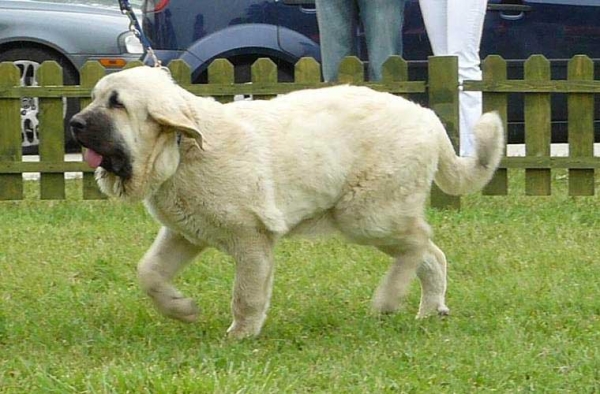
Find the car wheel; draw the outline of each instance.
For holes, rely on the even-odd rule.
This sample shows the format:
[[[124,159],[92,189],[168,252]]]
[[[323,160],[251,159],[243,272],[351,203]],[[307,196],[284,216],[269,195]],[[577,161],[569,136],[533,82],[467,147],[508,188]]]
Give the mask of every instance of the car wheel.
[[[226,58],[234,67],[234,83],[247,83],[251,81],[251,66],[261,57],[251,56],[235,56]],[[291,64],[276,58],[271,58],[278,66],[278,82],[293,82],[294,78],[294,66]],[[208,72],[205,70],[196,77],[193,82],[195,84],[204,84],[208,83]]]
[[[0,62],[8,61],[13,62],[20,69],[21,86],[38,86],[37,71],[42,62],[47,61],[55,61],[63,68],[63,81],[65,85],[73,85],[78,83],[78,74],[74,67],[63,57],[49,50],[38,48],[15,48],[0,52]],[[39,145],[39,122],[38,118],[39,110],[39,99],[35,97],[22,98],[21,105],[21,122],[22,144],[24,154],[37,154]],[[64,108],[63,115],[64,121],[65,143],[67,151],[76,151],[79,149],[77,144],[68,131],[68,121],[79,109],[79,103],[77,99],[69,98],[71,99],[64,99]]]

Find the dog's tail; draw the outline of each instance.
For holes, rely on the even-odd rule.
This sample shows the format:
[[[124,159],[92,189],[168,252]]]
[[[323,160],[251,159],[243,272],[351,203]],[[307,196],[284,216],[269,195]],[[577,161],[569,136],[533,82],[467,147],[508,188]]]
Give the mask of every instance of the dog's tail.
[[[489,181],[493,175],[503,155],[504,147],[504,133],[502,120],[497,112],[489,112],[482,115],[474,127],[475,155],[467,157],[460,157],[456,155],[449,138],[445,135],[440,147],[438,169],[435,178],[435,182],[446,194],[459,195],[471,193],[481,190]]]

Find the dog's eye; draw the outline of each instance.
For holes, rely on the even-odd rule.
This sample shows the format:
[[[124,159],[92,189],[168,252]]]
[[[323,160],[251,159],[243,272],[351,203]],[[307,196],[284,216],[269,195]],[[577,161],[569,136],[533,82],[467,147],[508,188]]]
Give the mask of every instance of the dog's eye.
[[[119,100],[118,93],[113,91],[109,98],[109,108],[118,109],[124,109],[125,107],[123,103]]]

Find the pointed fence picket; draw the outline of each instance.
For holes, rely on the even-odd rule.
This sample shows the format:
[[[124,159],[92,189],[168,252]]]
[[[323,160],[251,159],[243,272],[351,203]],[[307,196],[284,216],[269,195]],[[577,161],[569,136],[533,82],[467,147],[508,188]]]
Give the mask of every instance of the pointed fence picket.
[[[21,121],[20,117],[21,105],[20,97],[5,97],[0,94],[0,118],[3,130],[0,134],[0,163],[4,165],[4,171],[0,171],[0,200],[17,200],[23,198],[23,179],[19,171],[15,169],[21,161],[22,156],[21,139]],[[4,91],[20,84],[20,74],[18,68],[14,65],[10,63],[0,63],[0,90]]]
[[[508,194],[507,169],[525,169],[525,191],[527,195],[536,196],[551,195],[552,169],[568,169],[568,192],[570,196],[590,196],[595,194],[595,172],[600,166],[600,157],[594,155],[594,131],[595,95],[600,93],[600,82],[594,78],[594,62],[586,55],[579,55],[572,58],[568,65],[568,75],[566,80],[551,80],[550,75],[551,63],[542,55],[534,55],[527,60],[524,66],[524,78],[520,80],[510,80],[506,78],[507,70],[506,62],[498,56],[490,56],[483,63],[483,81],[465,81],[463,89],[484,92],[484,110],[498,110],[506,122],[508,94],[512,93],[523,93],[525,97],[525,145],[526,155],[522,157],[505,157],[491,182],[484,190],[484,194],[503,195]],[[553,94],[568,94],[568,147],[569,155],[565,157],[551,156],[551,108],[550,101]]]
[[[443,123],[455,149],[458,153],[459,141],[459,126],[458,122],[459,104],[458,98],[459,94],[458,76],[458,59],[455,57],[430,57],[428,64],[429,86],[428,84],[429,98],[429,105],[437,114]],[[434,184],[432,188],[431,199],[431,204],[435,206],[460,209],[460,198],[456,196],[451,196],[444,193]]]
[[[507,80],[507,64],[505,60],[499,56],[494,55],[485,59],[482,65],[483,77],[483,82],[492,82],[501,83]],[[505,131],[507,128],[507,117],[508,99],[506,94],[490,92],[483,96],[483,112],[493,111],[497,111],[503,120]],[[499,168],[492,179],[484,189],[483,192],[484,195],[508,195],[508,173],[506,168]],[[504,152],[506,155],[506,147]]]
[[[569,121],[568,125],[569,147],[570,157],[573,158],[593,159],[594,153],[594,94],[588,93],[571,93],[568,98],[568,113]],[[595,177],[593,168],[570,168],[568,173],[569,187],[569,194],[573,196],[589,196],[594,194]],[[569,62],[568,69],[568,80],[573,81],[592,82],[594,79],[594,65],[592,60],[584,56],[576,56]]]
[[[39,133],[45,137],[40,139],[39,150],[40,163],[46,163],[58,162],[63,161],[65,140],[64,135],[63,108],[63,99],[59,97],[40,98],[39,103],[40,110],[39,117]],[[65,199],[65,182],[64,175],[60,173],[41,173],[40,178],[40,195],[41,199]],[[61,67],[55,62],[48,62],[41,65],[38,71],[38,81],[41,86],[58,86],[63,85],[63,75]]]
[[[525,169],[525,194],[535,196],[552,194],[552,170],[558,168],[568,169],[569,194],[575,196],[587,196],[595,194],[595,170],[600,167],[600,157],[594,157],[594,109],[595,95],[600,92],[600,81],[594,80],[594,62],[586,56],[577,56],[569,61],[567,80],[551,80],[550,75],[550,62],[542,56],[533,56],[525,63],[523,80],[507,79],[507,62],[499,56],[490,56],[482,63],[483,81],[464,81],[463,89],[484,92],[484,111],[497,110],[506,124],[509,93],[522,93],[525,97],[525,157],[504,157],[493,179],[483,191],[484,195],[508,195],[509,169]],[[19,69],[11,63],[0,63],[0,200],[23,200],[23,173],[40,171],[40,199],[65,199],[65,172],[83,172],[83,198],[88,199],[104,198],[97,187],[92,170],[84,162],[64,162],[63,98],[80,98],[82,108],[89,103],[92,88],[107,71],[97,62],[87,63],[81,70],[79,86],[63,86],[61,67],[56,62],[45,62],[39,69],[39,87],[20,87]],[[340,65],[338,83],[343,83],[368,86],[374,89],[404,96],[415,93],[427,93],[429,104],[445,125],[455,149],[459,146],[458,100],[459,94],[458,65],[456,57],[432,57],[428,59],[428,81],[409,81],[407,62],[398,57],[392,57],[383,65],[383,80],[377,83],[365,81],[364,64],[356,57],[347,57]],[[182,60],[169,63],[169,69],[175,81],[193,94],[212,97],[223,103],[230,102],[237,96],[251,96],[255,99],[267,99],[296,90],[333,85],[321,81],[320,65],[312,58],[303,58],[295,65],[294,82],[277,82],[277,65],[271,59],[259,59],[251,67],[251,83],[234,84],[234,67],[228,60],[216,59],[208,68],[208,84],[192,84],[192,72]],[[22,162],[20,106],[20,97],[40,97],[40,162]],[[551,98],[553,94],[568,94],[568,111],[569,157],[550,157]],[[460,198],[446,195],[434,186],[430,203],[435,207],[460,208]],[[141,62],[131,62],[127,67],[143,66]]]
[[[89,62],[84,65],[81,71],[81,87],[91,90],[95,85],[105,74],[104,68],[97,62]],[[89,170],[83,173],[83,199],[100,199],[105,197],[99,190],[95,181],[93,172]],[[83,108],[91,103],[91,99],[88,94],[87,96],[81,99],[81,107]]]
[[[550,157],[551,131],[551,97],[549,93],[541,92],[539,93],[532,93],[525,96],[525,146],[526,156],[531,157]],[[525,169],[526,190],[526,194],[531,195],[550,195],[551,176],[549,169],[541,168]],[[546,82],[550,80],[550,64],[543,56],[534,56],[527,60],[524,66],[525,79],[529,81]]]

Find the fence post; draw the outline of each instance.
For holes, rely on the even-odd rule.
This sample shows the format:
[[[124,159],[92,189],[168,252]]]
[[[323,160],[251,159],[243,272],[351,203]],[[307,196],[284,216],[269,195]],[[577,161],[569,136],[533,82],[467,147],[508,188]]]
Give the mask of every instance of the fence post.
[[[350,84],[360,82],[364,82],[364,65],[359,58],[353,56],[349,56],[344,58],[341,62],[339,66],[338,73],[338,83],[346,83]]]
[[[0,118],[2,121],[0,136],[0,162],[21,162],[22,158],[21,123],[20,111],[21,107],[21,102],[19,98],[6,98],[0,97]],[[23,198],[23,181],[22,174],[0,174],[0,200],[18,200]],[[20,71],[15,65],[9,62],[4,62],[0,64],[0,89],[5,88],[9,88],[20,85]]]
[[[594,94],[584,93],[571,93],[568,97],[568,130],[569,152],[570,157],[594,157]],[[594,169],[569,169],[569,195],[574,196],[589,196],[594,195],[595,189]],[[568,81],[594,81],[594,63],[589,57],[580,55],[571,59],[568,65]]]
[[[549,93],[526,93],[524,104],[526,156],[541,157],[550,157],[551,129],[551,98]],[[551,173],[550,169],[525,169],[526,191],[526,195],[551,195]],[[539,82],[550,81],[551,77],[550,67],[550,63],[544,56],[538,55],[533,55],[525,63],[524,68],[525,80],[535,82]]]
[[[60,162],[64,161],[64,145],[65,147],[63,112],[63,99],[59,97],[57,98],[40,98],[39,149],[40,162]],[[66,194],[65,189],[65,184],[64,173],[41,173],[40,178],[40,199],[64,199]],[[38,71],[38,81],[41,86],[58,86],[63,85],[63,74],[62,69],[58,63],[54,61],[47,61],[42,64]]]
[[[271,59],[267,58],[260,58],[253,63],[251,67],[251,79],[253,83],[277,83],[277,77],[278,73],[277,66]],[[256,100],[267,100],[275,96],[271,95],[255,95],[252,97]]]
[[[482,64],[483,74],[483,81],[501,83],[507,80],[507,63],[502,57],[495,55],[487,57]],[[493,111],[497,111],[503,120],[505,139],[507,138],[507,105],[508,99],[506,93],[485,93],[483,96],[483,108],[484,112]],[[508,173],[506,168],[498,168],[494,176],[483,190],[483,195],[508,195]],[[506,156],[506,144],[503,151]]]
[[[433,56],[428,58],[428,68],[429,82],[428,86],[429,98],[429,105],[436,113],[444,125],[456,152],[458,152],[459,144],[459,107],[458,58],[454,56]],[[431,206],[436,208],[453,209],[460,209],[460,197],[456,196],[451,196],[444,193],[434,184],[431,193]]]
[[[172,78],[176,81],[178,85],[184,88],[191,84],[191,70],[185,61],[181,60],[174,60],[169,63],[168,67],[170,71]]]
[[[208,83],[217,85],[218,84],[233,84],[235,79],[234,66],[226,59],[216,59],[209,65],[208,70]],[[219,96],[215,98],[221,103],[225,103],[233,101],[234,96]]]
[[[408,63],[404,59],[399,56],[390,56],[384,63],[382,67],[382,81],[380,81],[384,84],[392,82],[401,82],[408,81]],[[403,97],[408,96],[406,95],[402,95]]]
[[[144,66],[144,64],[142,61],[138,60],[133,60],[135,61],[129,61],[123,68],[123,70],[131,69],[134,68]]]
[[[105,75],[105,69],[97,62],[88,62],[81,68],[81,80],[80,85],[83,87],[93,88],[98,81]],[[83,199],[102,199],[107,198],[100,191],[95,180],[94,173],[83,173]],[[81,101],[81,109],[90,104],[92,98],[83,98]]]
[[[296,64],[294,70],[294,81],[297,83],[313,83],[318,84],[321,80],[321,75],[320,66],[318,62],[313,58],[306,57],[300,59]]]

